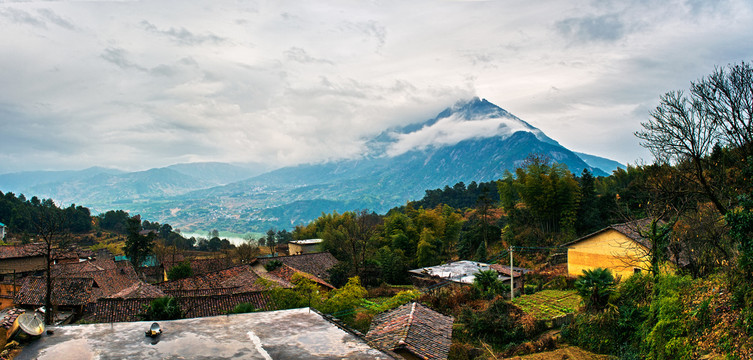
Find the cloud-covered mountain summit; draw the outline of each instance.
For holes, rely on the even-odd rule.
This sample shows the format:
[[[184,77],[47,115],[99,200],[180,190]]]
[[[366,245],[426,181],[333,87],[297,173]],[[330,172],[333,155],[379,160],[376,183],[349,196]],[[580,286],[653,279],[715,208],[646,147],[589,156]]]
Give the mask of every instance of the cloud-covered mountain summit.
[[[270,227],[287,228],[310,221],[324,212],[366,209],[381,212],[423,196],[425,190],[451,186],[459,182],[492,181],[522,165],[529,156],[538,155],[566,165],[576,175],[587,169],[596,175],[605,175],[613,169],[600,169],[588,164],[617,164],[606,159],[572,152],[547,136],[542,131],[486,100],[475,98],[458,102],[429,120],[387,130],[369,142],[371,151],[360,158],[285,167],[238,181],[243,174],[250,174],[249,170],[219,163],[184,164],[137,173],[103,174],[86,177],[82,174],[74,179],[37,185],[33,189],[43,191],[34,195],[74,201],[98,211],[121,208],[148,218],[193,230],[219,229],[245,232],[250,230],[263,231]]]

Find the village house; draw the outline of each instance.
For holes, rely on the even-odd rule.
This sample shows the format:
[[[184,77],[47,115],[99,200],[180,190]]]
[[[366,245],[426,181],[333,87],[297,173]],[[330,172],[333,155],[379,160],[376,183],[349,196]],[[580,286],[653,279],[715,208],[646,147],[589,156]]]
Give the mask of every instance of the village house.
[[[216,295],[234,293],[260,291],[265,290],[264,286],[260,284],[259,279],[264,278],[283,287],[293,287],[290,283],[281,279],[271,276],[263,276],[259,273],[249,264],[243,264],[221,270],[155,284],[155,286],[159,288],[168,295],[177,296],[202,295]]]
[[[275,269],[266,273],[277,278],[282,279],[290,283],[294,283],[294,276],[297,275],[301,276],[313,282],[318,286],[321,291],[327,291],[335,289],[335,287],[326,281],[322,279],[311,274],[306,273],[287,265],[283,264]]]
[[[288,250],[290,255],[296,255],[320,252],[321,245],[323,241],[322,239],[307,239],[305,240],[299,240],[291,241],[288,245]]]
[[[89,261],[57,264],[52,267],[52,312],[65,314],[65,321],[74,320],[86,315],[91,310],[98,299],[114,295],[141,282],[130,263],[126,262],[116,262],[111,259],[101,259]],[[42,275],[28,276],[20,280],[20,287],[14,299],[14,305],[27,309],[34,309],[45,305],[46,289],[46,276]]]
[[[252,263],[255,270],[260,273],[266,272],[265,265],[276,260],[299,271],[313,275],[325,281],[330,281],[328,271],[340,262],[329,252],[320,252],[318,253],[308,253],[299,255],[283,256],[267,257],[259,258]]]
[[[482,271],[494,270],[499,274],[498,279],[504,283],[509,284],[511,277],[514,277],[514,288],[519,292],[523,287],[523,275],[531,271],[531,270],[514,266],[511,273],[509,265],[489,264],[466,260],[463,260],[455,262],[417,269],[409,270],[412,278],[412,282],[418,287],[426,287],[449,281],[460,284],[468,285],[473,284],[476,274]]]
[[[174,267],[187,261],[194,275],[200,275],[225,269],[232,267],[235,265],[230,257],[226,256],[203,258],[187,258],[179,253],[177,254],[171,254],[165,257],[165,258],[160,265],[160,278],[158,282],[168,280],[168,272]]]
[[[650,222],[649,218],[625,223],[612,225],[598,231],[562,245],[568,249],[568,276],[581,276],[584,270],[592,270],[598,268],[610,269],[615,276],[627,277],[646,270],[650,267],[649,251],[651,247],[649,241],[641,234],[646,232]]]
[[[421,359],[427,360],[432,359],[447,359],[452,341],[453,317],[443,315],[417,302],[412,302],[376,315],[365,338],[383,350],[391,351],[408,360]]]
[[[0,246],[0,309],[4,309],[13,305],[13,299],[20,289],[20,282],[23,277],[35,274],[40,274],[46,267],[45,252],[41,243],[34,243],[24,245],[14,246],[10,245]]]
[[[4,241],[6,233],[6,228],[5,224],[4,224],[0,222],[0,241]]]

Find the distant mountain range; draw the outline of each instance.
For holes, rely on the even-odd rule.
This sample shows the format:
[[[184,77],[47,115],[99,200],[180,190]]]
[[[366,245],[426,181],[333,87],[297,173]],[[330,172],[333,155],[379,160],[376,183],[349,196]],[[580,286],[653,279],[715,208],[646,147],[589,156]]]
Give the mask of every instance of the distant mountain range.
[[[369,152],[361,158],[287,167],[270,171],[262,165],[240,166],[222,163],[188,163],[137,172],[125,172],[103,168],[91,168],[79,171],[29,172],[0,175],[0,190],[52,198],[63,205],[73,203],[90,207],[95,213],[113,209],[123,209],[154,221],[165,222],[187,231],[205,231],[213,228],[235,232],[264,231],[269,228],[288,228],[311,221],[325,212],[363,209],[384,212],[407,201],[421,198],[426,190],[462,182],[497,180],[508,170],[512,171],[521,165],[530,154],[538,154],[565,165],[577,176],[586,168],[595,175],[606,175],[622,165],[612,160],[568,150],[536,128],[486,100],[476,99],[459,102],[428,121],[386,131],[368,142]]]

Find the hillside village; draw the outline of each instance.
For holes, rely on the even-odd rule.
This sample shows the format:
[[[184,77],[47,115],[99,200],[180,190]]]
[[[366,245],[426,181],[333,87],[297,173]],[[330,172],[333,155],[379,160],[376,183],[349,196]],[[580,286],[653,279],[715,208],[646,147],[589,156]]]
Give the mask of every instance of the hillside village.
[[[116,209],[94,216],[83,206],[58,207],[52,200],[0,192],[0,289],[2,358],[35,359],[47,354],[87,354],[93,357],[440,359],[612,359],[753,359],[753,177],[752,102],[739,104],[743,115],[725,112],[727,102],[753,96],[752,68],[746,63],[721,69],[694,84],[687,99],[670,92],[637,135],[663,161],[615,170],[610,176],[594,176],[587,168],[574,175],[567,166],[533,153],[516,169],[502,173],[497,181],[461,182],[438,189],[427,189],[424,197],[380,214],[366,210],[324,213],[310,223],[269,232],[237,246],[210,230],[206,238],[185,238],[177,229]],[[684,118],[714,118],[701,124],[679,122],[675,111],[699,112]],[[715,87],[737,91],[742,97],[724,98],[724,92],[703,91]],[[688,127],[709,135],[700,145]],[[729,76],[749,82],[716,82]],[[709,106],[684,107],[689,100]]]

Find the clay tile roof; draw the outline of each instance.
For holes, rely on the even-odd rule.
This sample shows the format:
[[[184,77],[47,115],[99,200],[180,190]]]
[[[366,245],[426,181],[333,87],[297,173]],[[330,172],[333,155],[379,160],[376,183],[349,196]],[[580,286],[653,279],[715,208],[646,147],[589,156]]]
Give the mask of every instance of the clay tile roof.
[[[495,264],[497,263],[493,264],[490,264],[490,268],[500,273],[505,275],[510,276],[510,266],[508,265]],[[513,266],[512,268],[513,268],[514,277],[518,277],[521,275],[521,271],[524,275],[525,274],[532,271],[529,269],[521,268]]]
[[[258,310],[272,310],[268,296],[261,292],[245,292],[233,294],[205,296],[177,297],[178,302],[186,318],[214,316],[226,314],[241,303],[251,303]],[[139,315],[144,313],[145,309],[154,298],[132,298],[128,299],[114,298],[98,299],[95,307],[93,319],[94,322],[123,322],[140,321]]]
[[[329,275],[328,271],[339,262],[333,255],[328,252],[321,252],[319,253],[313,253],[297,255],[259,258],[258,261],[263,265],[264,265],[273,260],[279,260],[284,264],[306,273],[311,274],[321,279],[329,280]]]
[[[190,265],[193,272],[196,275],[217,271],[231,267],[234,265],[229,257],[222,257],[220,258],[215,258],[193,259],[190,260]]]
[[[73,264],[62,264],[56,265],[53,269],[53,274],[57,277],[81,277],[92,278],[94,281],[94,293],[95,297],[107,297],[115,294],[139,282],[138,276],[130,263],[126,261],[112,262],[107,261],[98,263],[89,261]]]
[[[108,298],[120,298],[124,299],[137,298],[153,298],[162,297],[166,295],[162,290],[156,287],[146,283],[139,281],[128,287],[112,295],[108,296]]]
[[[84,259],[89,258],[94,256],[94,252],[88,249],[81,248],[77,246],[73,245],[68,247],[54,250],[53,258],[57,260],[72,259],[75,261],[79,259]]]
[[[413,302],[401,306],[395,309],[376,315],[372,322],[370,330],[366,335],[367,340],[384,349],[397,352],[407,351],[422,359],[447,359],[451,343],[452,327],[454,319],[434,311],[419,303]]]
[[[590,238],[593,236],[609,230],[614,230],[619,232],[643,246],[649,247],[652,245],[641,234],[641,232],[648,232],[652,219],[648,218],[643,218],[645,219],[636,220],[624,223],[614,224],[570,242],[560,245],[566,247]],[[658,225],[662,225],[666,223],[660,220],[659,220]]]
[[[165,270],[168,271],[175,266],[185,261],[188,261],[194,275],[199,275],[224,269],[234,266],[231,257],[207,258],[200,258],[186,259],[182,254],[178,254],[173,258],[168,258],[163,263]]]
[[[163,290],[164,293],[169,296],[182,297],[203,296],[223,295],[239,293],[243,293],[243,289],[239,287],[230,287],[226,288],[222,288],[200,289],[178,290]]]
[[[155,284],[165,292],[176,290],[206,290],[220,288],[237,288],[239,292],[256,291],[264,290],[264,287],[258,284],[257,280],[261,278],[249,264],[235,266],[230,268],[177,280],[169,281]]]
[[[335,287],[323,280],[311,274],[306,273],[298,270],[290,266],[283,264],[283,265],[274,270],[269,272],[268,274],[275,276],[284,280],[292,284],[294,275],[298,274],[314,282],[330,289],[334,289]]]
[[[95,271],[109,270],[117,268],[118,266],[122,267],[127,266],[120,262],[116,263],[112,258],[105,258],[99,259],[98,259],[72,263],[65,263],[55,264],[53,267],[53,273],[58,274],[77,274]]]
[[[45,248],[44,243],[31,243],[24,245],[6,245],[0,246],[0,259],[18,258],[26,257],[45,256]]]
[[[94,281],[92,278],[52,278],[52,301],[54,305],[61,306],[75,306],[84,305],[94,300],[94,293],[93,289]],[[34,306],[41,306],[45,304],[46,288],[46,278],[42,277],[31,276],[24,279],[14,301],[17,305]]]

